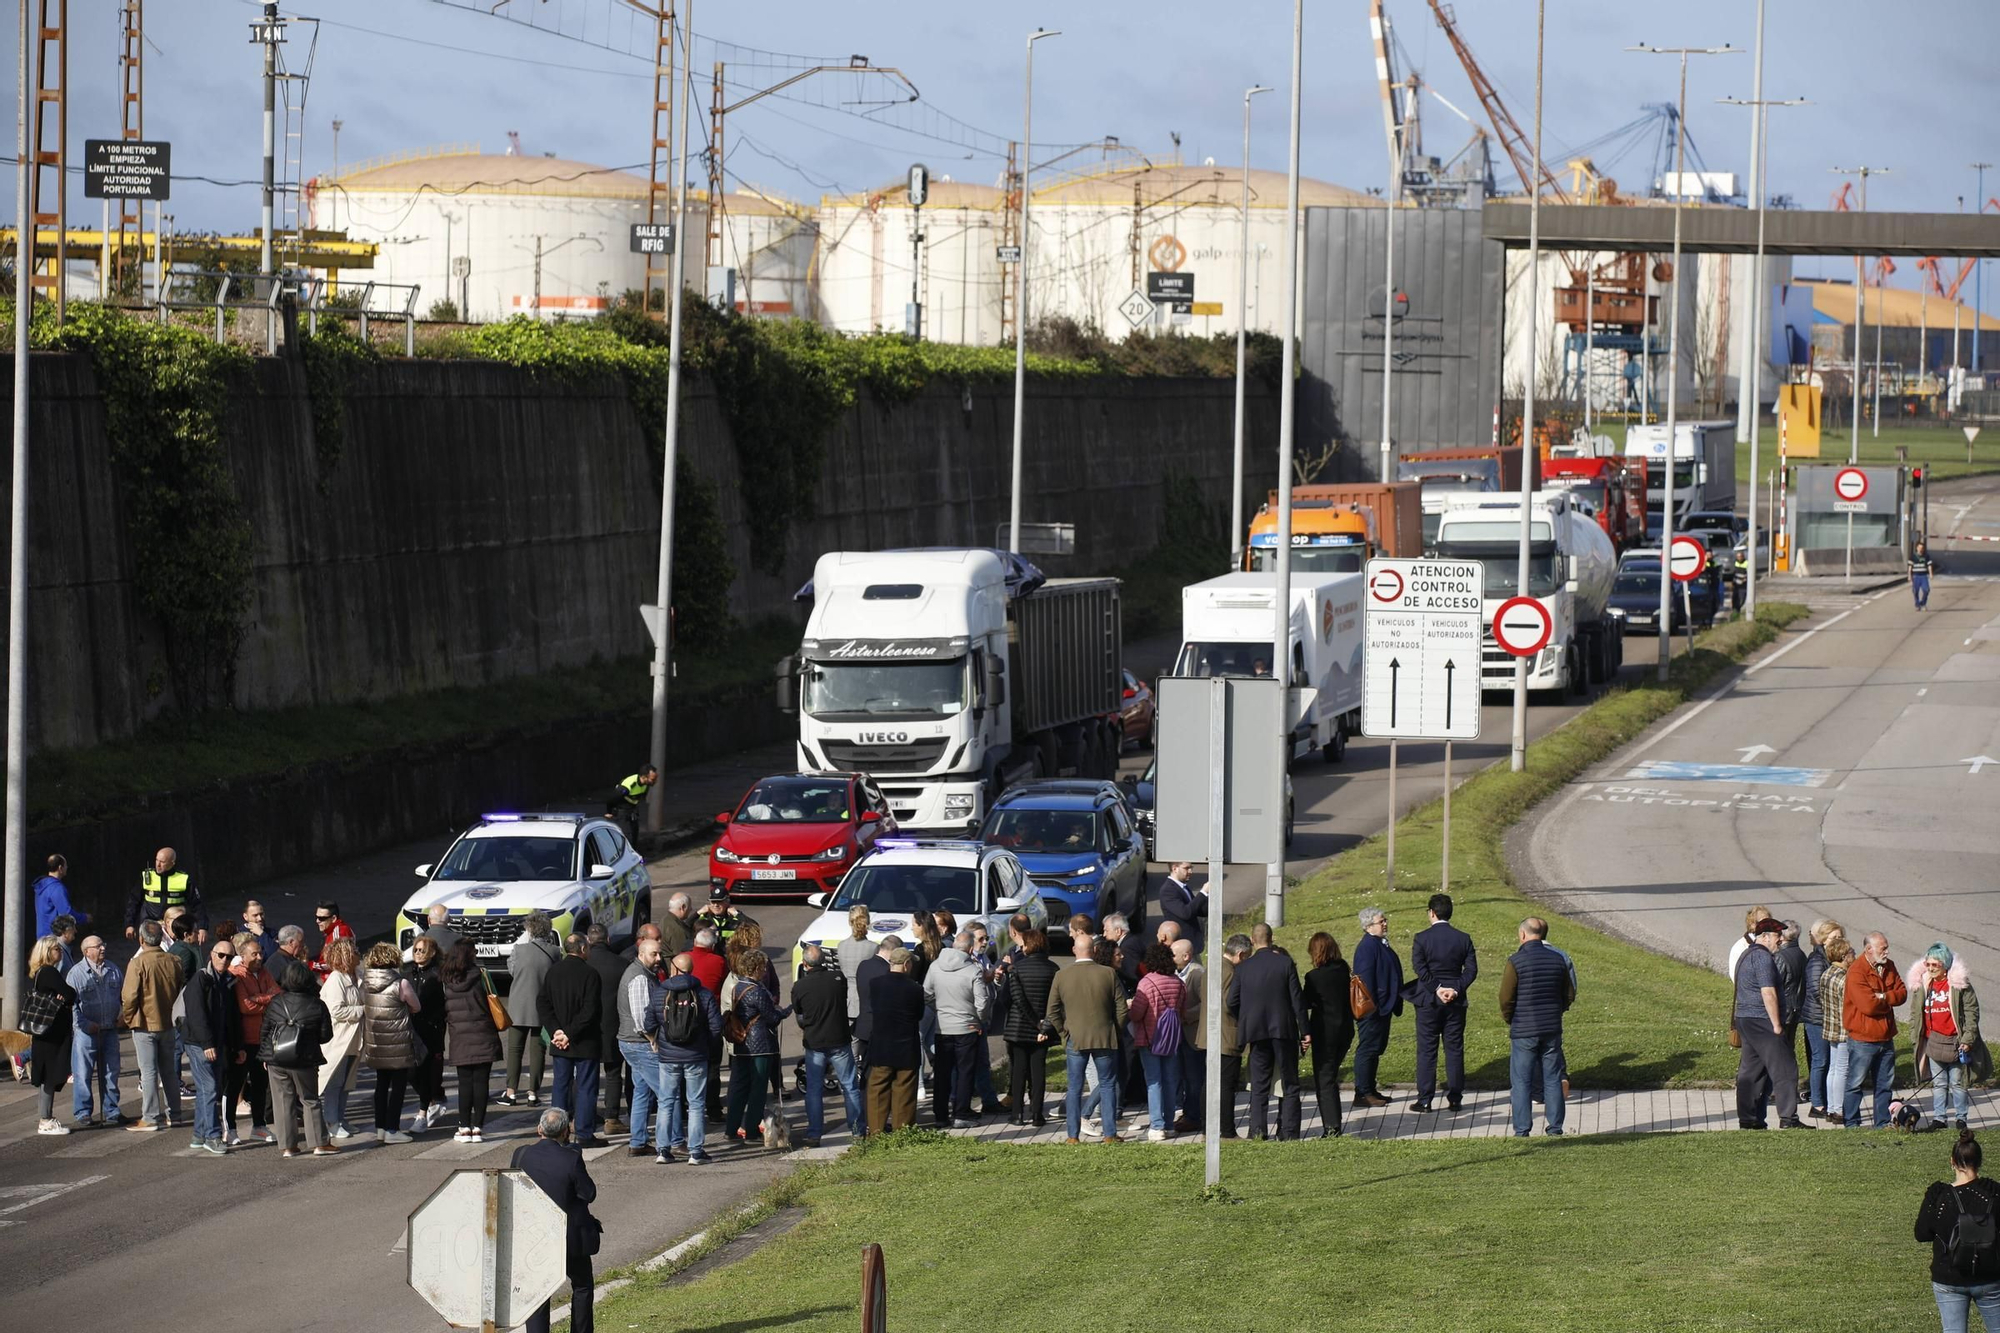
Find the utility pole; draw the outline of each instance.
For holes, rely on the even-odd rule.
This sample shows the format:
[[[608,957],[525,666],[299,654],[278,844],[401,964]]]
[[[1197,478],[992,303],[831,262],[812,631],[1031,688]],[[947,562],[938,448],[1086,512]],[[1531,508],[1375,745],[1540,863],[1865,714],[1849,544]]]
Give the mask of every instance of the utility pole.
[[[344,122],[340,117],[336,117],[331,120],[332,138],[332,176],[337,178],[339,174],[338,140],[340,133],[344,126]]]
[[[1012,434],[1009,552],[1019,553],[1021,542],[1025,381],[1026,278],[1031,242],[1029,227],[1031,200],[1032,144],[1032,71],[1035,42],[1061,34],[1058,30],[1037,29],[1026,38],[1026,67],[1024,89],[1024,127],[1020,163],[1020,221],[1019,252],[1015,276],[1015,377]]]
[[[1284,275],[1285,311],[1282,332],[1281,399],[1276,482],[1278,498],[1273,676],[1283,683],[1283,733],[1276,749],[1277,789],[1282,791],[1290,760],[1293,688],[1291,622],[1292,459],[1295,424],[1295,379],[1299,276],[1301,269],[1299,214],[1302,99],[1303,0],[1294,0],[1291,74]],[[1282,835],[1282,808],[1271,813],[1279,824],[1278,859],[1267,866],[1264,919],[1275,928],[1284,925],[1284,850]]]
[[[1865,325],[1863,256],[1856,254],[1855,259],[1855,285],[1854,325],[1851,349],[1851,382],[1850,467],[1858,462],[1859,415],[1861,404],[1861,340]],[[1860,183],[1860,211],[1867,210],[1867,186],[1870,175],[1887,173],[1890,169],[1863,166],[1851,169],[1840,167],[1831,168],[1832,173],[1858,176]],[[1847,531],[1844,582],[1852,581],[1853,513],[1847,515]]]
[[[275,212],[276,92],[277,84],[278,46],[285,41],[284,32],[286,21],[280,17],[274,0],[264,3],[261,20],[251,23],[252,44],[263,46],[263,156],[262,160],[260,276],[267,279],[274,273],[273,249]]]
[[[1983,301],[1983,275],[1985,258],[1975,259],[1974,279],[1975,285],[1975,319],[1972,334],[1972,371],[1980,374],[1980,341],[1984,310]],[[1986,198],[1983,182],[1984,171],[1994,166],[1992,162],[1980,161],[1969,165],[1978,173],[1974,213],[1978,215],[1983,212]]]
[[[1243,99],[1243,146],[1240,215],[1238,330],[1236,351],[1230,534],[1231,570],[1241,569],[1243,563],[1245,532],[1243,517],[1245,430],[1246,343],[1248,316],[1249,220],[1250,190],[1248,176],[1250,168],[1250,103],[1254,96],[1272,90],[1262,84],[1246,89]]]
[[[1685,195],[1685,115],[1688,56],[1742,54],[1742,50],[1726,44],[1716,48],[1654,48],[1641,43],[1628,51],[1677,56],[1679,61],[1675,174],[1673,186],[1673,241],[1669,280],[1673,283],[1669,327],[1665,479],[1660,546],[1660,620],[1657,677],[1662,684],[1668,680],[1671,654],[1671,602],[1675,581],[1669,577],[1677,474],[1679,357],[1678,330],[1680,324],[1683,202]],[[1691,455],[1690,470],[1695,466]]]
[[[911,294],[906,319],[906,332],[912,339],[921,340],[923,336],[923,313],[921,300],[922,250],[923,235],[921,223],[921,209],[928,196],[929,172],[928,167],[918,162],[910,167],[907,179],[907,193],[911,208]]]
[[[1516,591],[1525,595],[1529,588],[1534,450],[1534,417],[1538,363],[1539,311],[1540,206],[1542,191],[1542,153],[1546,0],[1537,0],[1536,68],[1533,119],[1533,163],[1522,182],[1530,193],[1530,235],[1526,279],[1526,300],[1528,312],[1528,366],[1525,379],[1521,444],[1520,519]],[[1516,657],[1515,664],[1510,737],[1510,771],[1523,771],[1527,741],[1527,698],[1528,658]],[[1500,366],[1503,398],[1505,357],[1503,337]],[[1495,411],[1496,443],[1499,429],[1499,411]],[[1586,312],[1587,339],[1591,312]],[[1392,807],[1390,818],[1392,828],[1396,815]]]
[[[538,321],[541,317],[541,291],[543,248],[543,237],[538,234],[535,239],[533,279],[533,315]]]
[[[17,1027],[23,998],[29,933],[25,855],[25,658],[27,583],[27,454],[29,443],[29,336],[35,287],[30,280],[34,253],[31,194],[32,152],[29,117],[39,71],[31,66],[29,52],[33,33],[28,0],[21,0],[17,53],[16,264],[7,673],[4,862],[4,901],[0,903],[0,931],[4,931],[4,953],[0,953],[0,1026]]]

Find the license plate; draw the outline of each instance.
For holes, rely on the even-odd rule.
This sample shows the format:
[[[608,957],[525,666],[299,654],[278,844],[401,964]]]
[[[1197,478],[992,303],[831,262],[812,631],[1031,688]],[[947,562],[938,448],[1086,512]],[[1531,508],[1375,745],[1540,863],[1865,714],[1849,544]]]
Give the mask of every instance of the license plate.
[[[476,957],[500,957],[509,952],[509,947],[497,944],[479,944],[475,946]]]
[[[751,876],[753,880],[795,880],[797,876],[797,870],[786,868],[780,869],[754,869]]]

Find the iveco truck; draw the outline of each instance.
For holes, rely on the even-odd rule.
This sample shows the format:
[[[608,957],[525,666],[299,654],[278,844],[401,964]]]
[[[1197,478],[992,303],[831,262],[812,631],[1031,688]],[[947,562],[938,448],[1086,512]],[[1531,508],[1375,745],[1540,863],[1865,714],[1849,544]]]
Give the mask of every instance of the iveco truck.
[[[824,553],[807,590],[813,605],[799,653],[779,663],[779,706],[799,716],[799,770],[865,772],[875,779],[903,830],[961,833],[981,820],[996,795],[1014,782],[1047,776],[1114,778],[1122,737],[1121,612],[1119,582],[1109,578],[1048,579],[1020,558],[986,548]]]

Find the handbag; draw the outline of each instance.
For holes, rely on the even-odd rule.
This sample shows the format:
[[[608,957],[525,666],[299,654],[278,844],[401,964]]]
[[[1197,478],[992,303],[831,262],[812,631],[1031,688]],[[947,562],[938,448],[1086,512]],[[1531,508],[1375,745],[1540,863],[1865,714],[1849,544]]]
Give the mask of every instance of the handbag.
[[[485,1001],[488,1013],[496,1032],[504,1032],[510,1028],[511,1020],[504,1005],[493,991],[490,976],[482,971],[482,976],[486,988]]]
[[[30,993],[21,1010],[20,1021],[20,1030],[32,1037],[46,1036],[61,1018],[67,1005],[67,999],[59,992],[47,992],[38,990]]]
[[[1352,1016],[1357,1020],[1365,1019],[1373,1015],[1377,1008],[1376,1002],[1364,980],[1357,974],[1350,974],[1349,1000]]]

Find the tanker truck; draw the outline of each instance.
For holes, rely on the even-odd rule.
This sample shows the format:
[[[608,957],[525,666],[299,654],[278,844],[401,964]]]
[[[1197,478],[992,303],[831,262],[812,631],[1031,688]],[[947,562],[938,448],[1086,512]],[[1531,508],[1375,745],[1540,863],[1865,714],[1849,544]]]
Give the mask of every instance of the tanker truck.
[[[1482,659],[1482,689],[1512,689],[1515,659],[1496,643],[1491,626],[1500,604],[1518,596],[1532,597],[1546,609],[1552,628],[1547,642],[1529,661],[1528,686],[1553,701],[1614,677],[1622,662],[1622,621],[1609,613],[1608,602],[1615,578],[1616,557],[1609,537],[1594,519],[1581,513],[1566,490],[1534,491],[1530,504],[1529,571],[1524,587],[1519,570],[1519,541],[1522,523],[1521,498],[1471,495],[1450,499],[1440,515],[1435,554],[1439,559],[1483,561],[1484,568]]]

